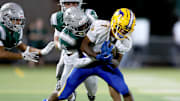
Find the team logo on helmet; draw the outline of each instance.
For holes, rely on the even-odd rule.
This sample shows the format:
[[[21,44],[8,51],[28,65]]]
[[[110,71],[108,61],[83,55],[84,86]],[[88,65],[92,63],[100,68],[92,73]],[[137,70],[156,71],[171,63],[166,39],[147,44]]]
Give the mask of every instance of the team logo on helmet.
[[[130,9],[126,8],[120,8],[122,9],[117,9],[113,16],[112,15],[111,24],[111,30],[115,38],[119,40],[124,40],[127,36],[131,36],[130,35],[134,30],[134,29],[136,18],[134,14]]]

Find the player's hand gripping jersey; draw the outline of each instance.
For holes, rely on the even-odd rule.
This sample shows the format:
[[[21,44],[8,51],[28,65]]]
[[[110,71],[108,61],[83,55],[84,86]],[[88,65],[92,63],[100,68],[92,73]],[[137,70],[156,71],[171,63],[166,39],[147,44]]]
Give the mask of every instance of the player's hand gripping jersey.
[[[113,37],[111,37],[110,32],[110,22],[105,20],[96,20],[92,25],[88,33],[87,34],[87,35],[91,42],[95,44],[95,46],[93,48],[94,51],[97,52],[101,52],[101,47],[104,42],[105,41],[110,40],[111,42],[114,46],[113,50],[117,52],[117,53],[124,54],[124,53],[129,51],[131,49],[132,45],[132,41],[131,37],[127,37],[126,39],[122,40],[118,40]]]

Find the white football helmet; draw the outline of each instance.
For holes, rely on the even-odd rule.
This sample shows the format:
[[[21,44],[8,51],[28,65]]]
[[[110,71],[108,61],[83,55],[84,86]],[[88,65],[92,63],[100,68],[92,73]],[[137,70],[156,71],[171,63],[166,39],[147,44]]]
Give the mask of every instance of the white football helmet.
[[[69,8],[65,11],[63,16],[63,20],[67,28],[73,31],[73,35],[74,34],[77,36],[84,37],[89,29],[91,23],[90,22],[90,21],[87,16],[80,8],[76,7],[73,7]]]
[[[24,27],[25,23],[25,19],[24,12],[20,5],[17,4],[12,2],[8,2],[10,3],[6,3],[3,5],[2,6],[0,10],[0,13],[1,21],[5,26],[11,30],[16,32],[20,32]],[[16,22],[17,21],[19,22]]]
[[[83,5],[83,0],[59,0],[61,8],[61,12],[62,10],[63,12],[67,9],[64,4],[64,3],[69,2],[77,2],[79,4],[78,7],[81,8],[82,3]]]

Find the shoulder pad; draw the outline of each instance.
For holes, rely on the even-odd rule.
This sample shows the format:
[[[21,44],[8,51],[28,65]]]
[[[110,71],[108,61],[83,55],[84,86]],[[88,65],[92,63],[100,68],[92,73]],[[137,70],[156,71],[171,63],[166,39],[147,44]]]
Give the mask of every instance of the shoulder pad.
[[[57,25],[61,24],[61,23],[63,20],[63,12],[59,11],[60,12],[56,12],[51,15],[50,21],[51,25]]]
[[[97,29],[105,29],[103,28],[108,29],[109,29],[110,25],[110,22],[105,20],[97,20],[93,22],[92,26],[94,26],[96,30]]]
[[[103,20],[95,20],[92,24],[89,31],[88,31],[87,35],[88,37],[91,41],[92,42],[98,41],[102,39],[99,38],[105,37],[103,38],[108,38],[107,34],[108,35],[107,33],[109,32],[109,26],[110,28],[109,24],[110,22]]]
[[[63,24],[64,26],[63,17],[63,12],[59,11],[60,12],[53,13],[50,20],[51,20],[51,25],[59,31],[62,31],[63,27],[64,28]]]
[[[56,18],[57,13],[58,12],[54,13],[53,13],[50,18],[50,24],[53,25],[57,25],[57,16]]]

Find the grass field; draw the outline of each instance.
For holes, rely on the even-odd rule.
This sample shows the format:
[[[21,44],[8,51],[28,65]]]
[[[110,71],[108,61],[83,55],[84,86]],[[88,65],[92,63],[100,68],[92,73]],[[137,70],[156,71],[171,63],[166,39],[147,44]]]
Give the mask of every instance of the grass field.
[[[0,66],[0,101],[41,101],[45,98],[47,98],[50,93],[54,90],[56,82],[55,75],[55,66],[50,66],[35,68],[29,68],[25,66]],[[135,101],[180,101],[180,69],[166,68],[162,69],[164,68],[151,69],[145,68],[143,69],[123,69],[121,70],[124,74],[125,79],[129,87],[134,95]],[[106,84],[103,80],[99,79],[98,85],[98,89],[96,99],[96,101],[112,101],[111,97],[109,95],[108,89]],[[77,101],[88,101],[86,93],[86,91],[83,84],[77,88]]]

